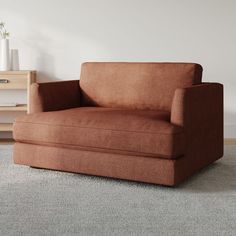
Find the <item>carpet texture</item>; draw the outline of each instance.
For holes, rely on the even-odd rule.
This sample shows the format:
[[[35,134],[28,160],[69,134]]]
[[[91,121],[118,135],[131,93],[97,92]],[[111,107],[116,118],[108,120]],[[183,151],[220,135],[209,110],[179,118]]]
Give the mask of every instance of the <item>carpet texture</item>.
[[[225,146],[225,155],[223,159],[206,168],[183,184],[175,188],[96,177],[38,169],[12,164],[12,145],[0,145],[0,235],[131,235],[189,236],[194,235],[205,236],[230,236],[236,235],[236,146]]]

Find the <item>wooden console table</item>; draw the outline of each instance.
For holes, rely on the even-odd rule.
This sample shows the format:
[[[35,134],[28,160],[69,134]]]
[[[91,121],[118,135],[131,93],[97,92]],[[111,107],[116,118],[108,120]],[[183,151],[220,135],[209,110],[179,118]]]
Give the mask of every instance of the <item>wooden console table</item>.
[[[17,112],[29,112],[30,94],[30,85],[35,82],[36,82],[36,71],[28,71],[24,70],[26,71],[0,71],[0,90],[26,90],[27,94],[27,103],[25,104],[19,104],[16,106],[0,106],[0,116],[5,112],[12,112],[10,111]],[[13,123],[0,123],[0,132],[12,131],[12,127]]]

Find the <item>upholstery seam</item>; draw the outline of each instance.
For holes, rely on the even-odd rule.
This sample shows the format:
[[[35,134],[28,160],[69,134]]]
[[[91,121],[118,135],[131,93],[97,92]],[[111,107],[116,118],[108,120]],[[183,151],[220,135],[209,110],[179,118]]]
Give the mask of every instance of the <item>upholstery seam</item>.
[[[179,135],[183,134],[183,132],[171,133],[170,134],[166,133],[147,132],[145,131],[134,131],[120,130],[108,129],[93,127],[89,127],[75,126],[65,125],[61,125],[53,124],[53,126],[60,126],[65,127],[78,128],[91,129],[95,129],[111,131],[120,132],[137,133],[144,133],[153,134],[170,135]],[[34,124],[44,125],[51,126],[51,124],[38,123],[28,122],[20,121],[16,121],[15,124],[18,123]]]
[[[93,152],[97,152],[97,150],[86,150],[86,148],[91,148],[98,149],[100,153],[101,152],[105,150],[116,151],[121,151],[121,153],[115,153],[116,154],[122,155],[139,156],[151,158],[161,158],[167,160],[175,160],[184,155],[184,154],[173,155],[157,154],[146,152],[137,152],[138,154],[142,154],[140,155],[136,155],[134,151],[126,150],[127,149],[111,148],[106,148],[87,146],[84,145],[84,146],[72,144],[67,144],[52,142],[46,142],[27,140],[28,139],[20,140],[16,139],[17,142],[19,143],[35,145],[39,145],[49,147],[61,148],[70,149],[76,150]],[[73,148],[63,147],[63,145],[74,147],[79,147],[76,149],[77,148]],[[105,153],[110,153],[108,152],[102,152]],[[122,153],[123,152],[128,152],[126,153]],[[53,146],[50,145],[52,144]],[[144,155],[146,154],[147,156]]]
[[[137,156],[134,151],[127,150],[123,149],[105,148],[89,146],[83,146],[79,145],[62,143],[50,142],[35,141],[31,141],[26,139],[22,140],[17,140],[19,139],[15,140],[20,143],[36,145],[52,147],[59,148],[57,147],[60,145],[67,145],[73,147],[78,147],[78,149],[72,149],[75,150],[88,151],[95,152],[98,150],[86,150],[86,148],[91,148],[98,149],[100,152],[105,150],[116,151],[126,152],[129,154],[123,153],[117,153],[121,155],[126,155]],[[185,154],[181,154],[177,156],[175,155],[171,155],[157,154],[145,152],[135,152],[142,155],[140,155],[140,156],[152,158],[160,158],[170,160],[174,160]],[[71,148],[65,147],[59,147],[60,148],[70,149]],[[54,146],[50,146],[50,144],[54,144]],[[142,156],[146,154],[147,156]],[[82,149],[84,148],[85,150]],[[108,153],[110,152],[105,152]],[[41,143],[43,144],[40,144]]]

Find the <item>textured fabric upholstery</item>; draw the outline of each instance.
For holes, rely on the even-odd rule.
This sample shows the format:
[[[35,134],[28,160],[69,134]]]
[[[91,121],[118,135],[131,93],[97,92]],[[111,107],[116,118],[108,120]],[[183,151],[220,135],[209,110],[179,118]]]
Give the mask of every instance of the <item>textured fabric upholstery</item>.
[[[57,170],[94,175],[111,177],[116,178],[139,181],[153,183],[159,183],[167,185],[174,185],[178,183],[175,180],[175,166],[176,160],[157,158],[139,156],[138,158],[130,155],[124,155],[112,153],[95,152],[83,150],[69,149],[68,148],[28,144],[22,143],[16,143],[14,146],[14,162],[17,164],[27,165],[32,167],[45,168],[53,170]]]
[[[201,83],[202,69],[200,65],[192,63],[87,63],[82,66],[81,80],[35,84],[31,88],[31,114],[17,118],[13,128],[13,135],[16,141],[14,152],[14,163],[44,168],[105,176],[168,185],[177,185],[202,168],[217,160],[223,156],[223,85],[215,83]]]
[[[215,83],[208,83],[204,84],[198,85],[176,90],[172,106],[171,117],[171,123],[183,128],[186,134],[187,138],[187,142],[188,152],[192,153],[194,149],[194,153],[198,152],[201,155],[214,155],[221,156],[223,153],[223,107],[223,85]]]
[[[176,89],[201,83],[202,68],[200,65],[192,63],[86,63],[82,65],[80,84],[82,92],[82,106],[122,107],[132,109],[157,109],[170,111],[173,97]]]
[[[53,111],[77,107],[80,105],[80,95],[79,82],[78,80],[75,80],[71,81],[63,81],[43,83],[35,83],[31,85],[30,94],[30,113],[40,112]]]
[[[172,185],[176,184],[175,179],[175,173],[174,168],[176,160],[147,157],[141,157],[143,156],[136,157],[129,155],[124,155],[112,153],[95,152],[83,150],[70,149],[66,148],[49,146],[36,145],[21,143],[16,143],[14,146],[14,160],[16,164],[26,165],[34,167],[65,171],[95,175],[99,175],[116,178],[139,181],[153,183],[161,183],[167,185]]]
[[[19,164],[42,168],[79,173],[123,179],[173,186],[180,184],[180,183],[203,167],[206,166],[219,159],[214,156],[209,156],[206,158],[202,158],[201,161],[194,161],[191,156],[184,156],[177,159],[169,159],[138,156],[126,155],[115,153],[96,152],[85,150],[79,150],[71,148],[58,147],[42,145],[26,144],[17,142],[14,146],[14,163]]]
[[[175,158],[184,154],[184,135],[181,128],[173,125],[169,122],[170,116],[169,112],[145,110],[129,110],[110,108],[88,108],[84,107],[52,112],[43,112],[17,118],[14,127],[14,137],[16,141],[50,145],[62,145],[77,148],[81,148],[89,150],[111,151],[115,153],[128,153],[133,155],[156,156],[166,158]]]
[[[192,159],[192,166],[203,166],[207,159],[212,161],[212,158],[218,159],[223,156],[223,85],[216,83],[206,83],[199,85],[193,86],[182,89],[177,89],[173,101],[171,115],[171,123],[183,128],[186,135],[186,156]],[[190,175],[191,171],[189,173],[189,166],[185,166],[182,173],[178,177]]]

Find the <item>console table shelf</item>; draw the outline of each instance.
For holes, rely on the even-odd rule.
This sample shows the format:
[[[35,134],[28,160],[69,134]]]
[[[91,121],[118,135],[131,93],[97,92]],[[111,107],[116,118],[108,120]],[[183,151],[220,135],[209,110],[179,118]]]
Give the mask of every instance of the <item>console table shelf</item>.
[[[11,106],[13,107],[9,106],[0,106],[0,112],[3,111],[27,111],[27,104],[20,104],[16,106]]]
[[[26,90],[27,94],[27,104],[17,104],[17,106],[1,106],[0,104],[0,116],[1,116],[6,112],[28,112],[29,114],[30,94],[30,85],[35,82],[36,82],[36,71],[24,70],[20,71],[0,71],[0,90]],[[0,132],[11,132],[12,130],[13,124],[11,123],[0,123]]]
[[[11,123],[1,123],[0,126],[0,132],[8,132],[13,130],[13,124]]]

